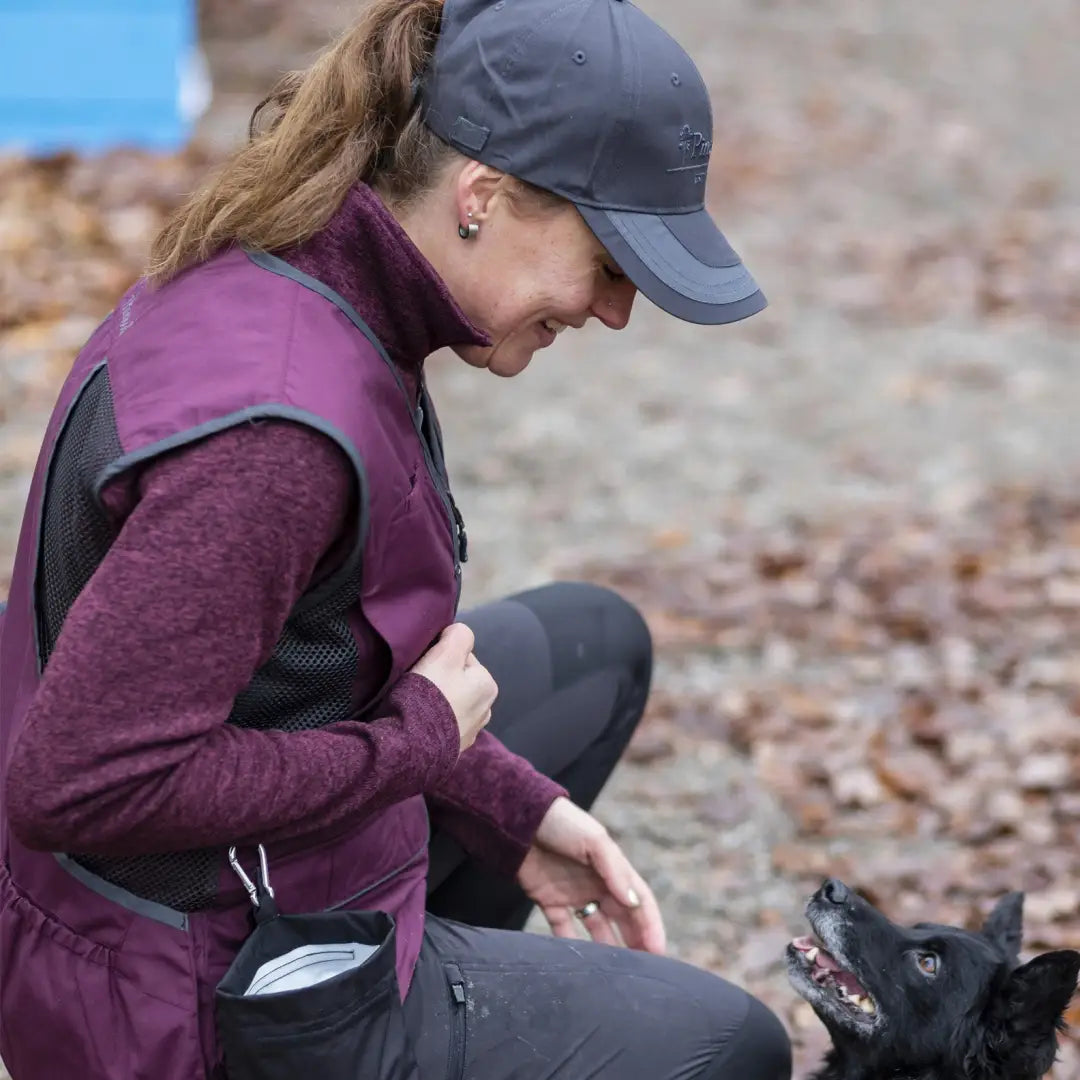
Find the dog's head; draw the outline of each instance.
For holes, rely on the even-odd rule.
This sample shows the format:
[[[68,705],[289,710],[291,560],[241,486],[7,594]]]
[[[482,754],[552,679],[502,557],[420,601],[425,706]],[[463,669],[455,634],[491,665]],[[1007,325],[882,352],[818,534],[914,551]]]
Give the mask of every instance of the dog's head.
[[[1051,1068],[1056,1054],[1056,1033],[1077,983],[1080,953],[1068,950],[1047,953],[1019,966],[1023,894],[1013,892],[999,901],[979,933],[929,923],[900,928],[838,880],[827,880],[808,902],[805,913],[817,938],[798,938],[788,946],[789,979],[827,1027],[835,1045],[830,1059],[834,1075],[941,1075],[983,1080],[1008,1077],[1012,1080],[1035,1080]]]

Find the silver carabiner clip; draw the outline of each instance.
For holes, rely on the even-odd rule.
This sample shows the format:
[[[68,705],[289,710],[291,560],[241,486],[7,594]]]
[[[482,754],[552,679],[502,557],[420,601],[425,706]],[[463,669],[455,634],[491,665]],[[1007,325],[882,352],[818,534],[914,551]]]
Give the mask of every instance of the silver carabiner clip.
[[[238,859],[237,846],[230,846],[228,853],[228,862],[241,881],[255,909],[258,910],[261,906],[260,893],[273,899],[275,895],[269,879],[268,860],[265,847],[260,843],[257,848],[259,861],[259,884],[254,883],[244,870]]]

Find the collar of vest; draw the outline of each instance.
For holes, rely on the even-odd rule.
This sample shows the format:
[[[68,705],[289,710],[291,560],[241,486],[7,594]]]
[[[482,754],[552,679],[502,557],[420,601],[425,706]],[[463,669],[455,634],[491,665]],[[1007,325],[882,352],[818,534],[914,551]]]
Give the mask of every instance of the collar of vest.
[[[332,288],[350,303],[379,339],[392,361],[408,376],[417,376],[426,357],[440,348],[456,345],[490,346],[490,338],[469,321],[438,274],[368,184],[356,184],[325,228],[305,243],[280,255],[291,265]]]

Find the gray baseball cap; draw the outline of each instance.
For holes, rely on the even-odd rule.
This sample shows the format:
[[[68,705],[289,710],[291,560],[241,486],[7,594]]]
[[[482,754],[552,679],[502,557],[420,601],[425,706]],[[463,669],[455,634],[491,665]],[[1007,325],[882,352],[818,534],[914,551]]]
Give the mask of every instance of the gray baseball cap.
[[[419,85],[420,106],[426,126],[464,154],[571,200],[608,251],[643,294],[664,310],[686,321],[710,324],[735,322],[767,306],[762,292],[705,209],[706,179],[712,143],[712,116],[708,92],[694,62],[666,32],[628,0],[445,0],[442,26],[433,58]]]

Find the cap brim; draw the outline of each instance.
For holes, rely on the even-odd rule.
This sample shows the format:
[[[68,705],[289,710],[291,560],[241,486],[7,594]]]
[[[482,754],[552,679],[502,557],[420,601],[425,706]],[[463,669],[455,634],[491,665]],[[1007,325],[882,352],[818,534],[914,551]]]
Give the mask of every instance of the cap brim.
[[[764,295],[705,209],[685,214],[659,215],[604,210],[578,205],[586,223],[638,289],[657,306],[680,319],[698,324],[722,324],[745,319],[768,305]]]

